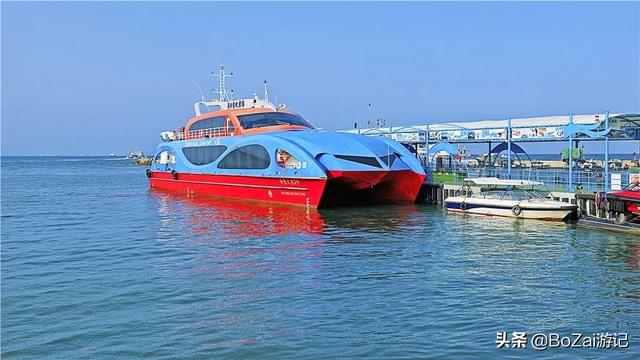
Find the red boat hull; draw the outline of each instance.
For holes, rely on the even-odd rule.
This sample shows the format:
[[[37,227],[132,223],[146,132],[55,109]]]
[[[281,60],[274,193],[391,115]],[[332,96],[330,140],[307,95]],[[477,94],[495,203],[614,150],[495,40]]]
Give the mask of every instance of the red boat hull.
[[[291,204],[312,207],[318,207],[327,179],[283,178],[252,176],[222,175],[182,173],[177,174],[177,179],[173,178],[172,174],[167,172],[151,172],[150,186],[154,188],[185,193],[189,196],[198,195],[220,196],[233,198]]]
[[[329,171],[327,188],[323,196],[322,203],[329,206],[333,204],[339,204],[353,200],[364,203],[378,203],[407,204],[414,203],[425,178],[425,176],[414,172],[410,170],[402,170],[400,171]]]
[[[361,202],[378,203],[414,203],[425,176],[406,169],[406,171],[329,171],[326,178],[286,178],[250,176],[206,174],[178,173],[176,179],[168,172],[150,172],[150,188],[181,192],[188,196],[201,195],[218,196],[305,206],[311,208]]]

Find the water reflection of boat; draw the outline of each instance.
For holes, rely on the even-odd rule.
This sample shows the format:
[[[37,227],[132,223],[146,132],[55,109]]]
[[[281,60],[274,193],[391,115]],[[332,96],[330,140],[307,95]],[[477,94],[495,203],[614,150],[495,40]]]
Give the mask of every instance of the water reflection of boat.
[[[181,224],[187,228],[182,229],[200,235],[209,235],[219,238],[232,238],[257,237],[293,233],[304,233],[321,234],[324,228],[324,221],[318,212],[312,209],[308,211],[304,208],[290,206],[271,203],[249,203],[233,199],[209,197],[185,197],[166,190],[152,189],[152,194],[161,198],[166,206],[173,207],[167,213],[176,213],[175,218],[186,219]]]
[[[323,209],[321,212],[325,228],[324,234],[329,235],[332,240],[337,240],[344,241],[347,239],[360,241],[363,240],[370,240],[373,233],[382,233],[388,236],[394,236],[398,234],[405,234],[408,236],[415,236],[413,229],[424,225],[425,218],[424,207],[417,205],[384,205],[375,207],[365,207],[361,206],[336,209]]]
[[[385,205],[377,207],[358,206],[352,207],[316,210],[276,203],[250,202],[222,197],[185,197],[170,190],[152,189],[151,194],[159,201],[159,210],[161,217],[166,218],[166,222],[172,224],[166,231],[188,233],[206,238],[225,239],[252,238],[288,234],[304,234],[327,235],[327,240],[336,240],[341,241],[352,236],[351,230],[357,230],[358,238],[374,232],[396,233],[398,232],[410,234],[413,228],[422,225],[425,218],[418,205]]]

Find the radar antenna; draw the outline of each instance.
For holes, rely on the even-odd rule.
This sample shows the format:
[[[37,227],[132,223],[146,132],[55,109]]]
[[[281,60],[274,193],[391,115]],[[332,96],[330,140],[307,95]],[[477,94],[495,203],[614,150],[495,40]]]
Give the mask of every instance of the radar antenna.
[[[224,101],[230,101],[230,98],[226,90],[225,83],[225,79],[228,77],[232,77],[234,73],[225,74],[224,67],[225,66],[221,66],[218,74],[217,74],[212,71],[211,74],[219,78],[219,87],[218,91],[214,90],[212,92],[219,95],[219,101],[223,102]]]

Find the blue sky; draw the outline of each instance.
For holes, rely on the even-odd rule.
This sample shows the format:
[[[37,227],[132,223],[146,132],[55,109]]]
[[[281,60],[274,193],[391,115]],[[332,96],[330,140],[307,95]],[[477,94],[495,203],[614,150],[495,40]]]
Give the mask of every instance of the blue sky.
[[[272,94],[319,127],[335,129],[352,127],[354,121],[364,122],[368,103],[372,103],[374,116],[385,116],[392,125],[573,113],[640,112],[640,3],[179,3],[2,3],[2,155],[63,155],[125,153],[137,147],[149,152],[156,146],[159,131],[178,128],[193,114],[193,102],[199,98],[196,82],[206,91],[217,85],[209,74],[222,64],[236,75],[229,81],[236,94],[249,96],[261,91],[263,79],[269,79]],[[617,144],[613,151],[631,149],[632,145]]]

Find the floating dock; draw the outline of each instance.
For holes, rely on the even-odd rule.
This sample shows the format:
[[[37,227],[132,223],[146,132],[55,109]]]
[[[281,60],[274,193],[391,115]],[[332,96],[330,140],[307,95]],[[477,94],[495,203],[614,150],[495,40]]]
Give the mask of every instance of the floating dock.
[[[555,200],[579,205],[581,217],[576,221],[577,225],[593,229],[607,230],[630,233],[636,235],[640,235],[640,224],[626,221],[622,221],[622,208],[617,204],[612,204],[606,207],[597,205],[595,195],[591,194],[578,194],[570,192],[551,192]],[[437,184],[433,184],[425,182],[422,187],[418,199],[418,203],[443,205],[445,199],[451,196],[455,196],[460,187],[459,185]]]
[[[525,180],[542,181],[549,187],[557,200],[578,205],[583,215],[577,224],[596,228],[630,232],[640,232],[640,225],[628,222],[623,204],[610,203],[605,210],[595,200],[595,193],[621,189],[640,179],[640,160],[610,160],[609,141],[637,141],[635,153],[640,155],[640,113],[612,113],[608,112],[578,115],[571,114],[524,118],[510,118],[489,120],[390,126],[385,119],[378,119],[373,127],[369,119],[364,128],[354,123],[354,128],[342,131],[371,136],[383,136],[402,143],[411,150],[423,163],[427,178],[419,194],[418,202],[424,203],[443,204],[446,198],[455,194],[464,178],[489,177]],[[525,143],[554,143],[566,142],[568,146],[562,153],[562,161],[546,161],[532,160],[522,147]],[[488,144],[486,158],[465,160],[464,155],[454,144],[468,144]],[[604,159],[588,160],[582,159],[583,151],[579,144],[585,141],[602,141]],[[449,169],[443,166],[442,156],[449,157]]]

